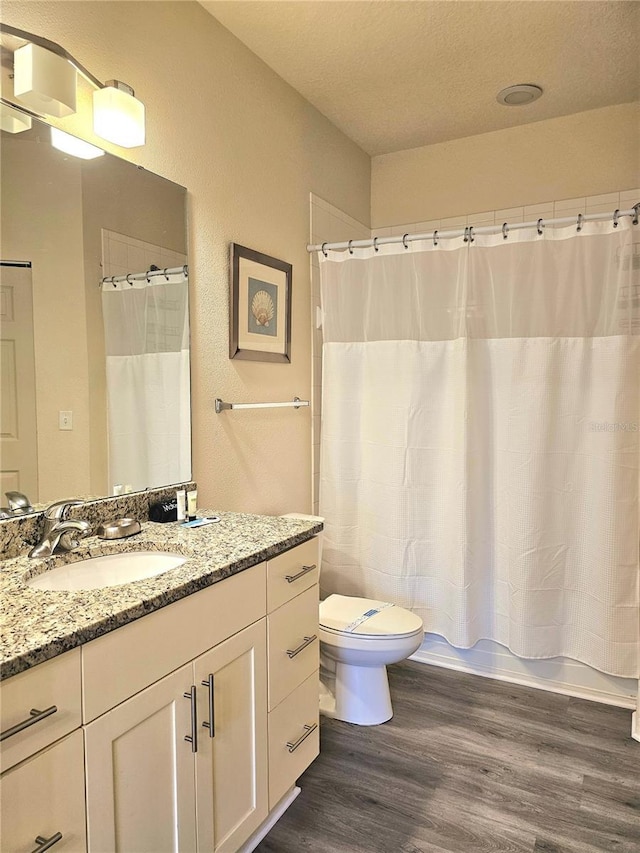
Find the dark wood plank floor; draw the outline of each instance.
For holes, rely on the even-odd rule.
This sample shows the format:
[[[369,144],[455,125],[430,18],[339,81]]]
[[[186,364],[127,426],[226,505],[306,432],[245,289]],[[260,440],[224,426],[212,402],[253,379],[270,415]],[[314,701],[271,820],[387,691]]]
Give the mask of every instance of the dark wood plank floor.
[[[380,727],[360,727],[322,718],[321,755],[299,781],[303,792],[257,849],[259,853],[512,853],[640,853],[640,744],[630,738],[631,712],[599,704],[410,662],[389,668],[395,718]]]

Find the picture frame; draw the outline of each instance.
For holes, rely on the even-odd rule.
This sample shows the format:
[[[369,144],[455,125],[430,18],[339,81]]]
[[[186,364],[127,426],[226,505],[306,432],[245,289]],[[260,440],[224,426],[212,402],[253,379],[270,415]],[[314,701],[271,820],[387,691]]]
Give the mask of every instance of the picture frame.
[[[231,254],[229,358],[259,361],[287,363],[291,362],[292,265],[283,261],[232,242]]]

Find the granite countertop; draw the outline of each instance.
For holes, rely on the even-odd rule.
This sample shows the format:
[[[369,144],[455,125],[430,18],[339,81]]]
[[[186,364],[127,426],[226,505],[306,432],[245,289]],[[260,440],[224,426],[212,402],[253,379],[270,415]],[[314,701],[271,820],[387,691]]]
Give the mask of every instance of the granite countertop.
[[[141,534],[121,540],[101,540],[94,536],[84,539],[76,550],[43,559],[31,559],[27,555],[0,561],[0,623],[2,627],[0,643],[0,679],[7,678],[122,626],[138,618],[274,556],[309,539],[323,528],[321,524],[297,519],[211,511],[199,509],[198,516],[220,515],[221,522],[187,530],[176,523],[162,524],[144,521]],[[96,556],[142,550],[170,551],[188,557],[187,561],[181,566],[154,577],[118,586],[92,590],[64,591],[45,591],[26,586],[27,579],[57,566]]]

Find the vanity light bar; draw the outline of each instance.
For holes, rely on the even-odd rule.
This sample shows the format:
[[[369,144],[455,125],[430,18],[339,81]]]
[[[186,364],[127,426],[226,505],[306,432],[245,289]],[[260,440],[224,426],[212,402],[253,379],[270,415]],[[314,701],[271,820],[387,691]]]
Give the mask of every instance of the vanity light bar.
[[[219,398],[215,398],[215,410],[218,415],[225,410],[244,409],[273,408],[279,408],[292,407],[297,409],[303,407],[308,407],[311,402],[302,400],[295,396],[293,401],[277,402],[241,403],[233,403],[225,402]]]

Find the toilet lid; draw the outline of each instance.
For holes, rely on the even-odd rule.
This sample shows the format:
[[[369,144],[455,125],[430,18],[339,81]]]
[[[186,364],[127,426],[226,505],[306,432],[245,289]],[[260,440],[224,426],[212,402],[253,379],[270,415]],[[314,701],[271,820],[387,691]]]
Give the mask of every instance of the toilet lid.
[[[319,618],[320,626],[326,630],[341,633],[373,637],[387,637],[411,634],[423,629],[423,622],[418,616],[406,609],[383,601],[333,594],[320,603]]]

